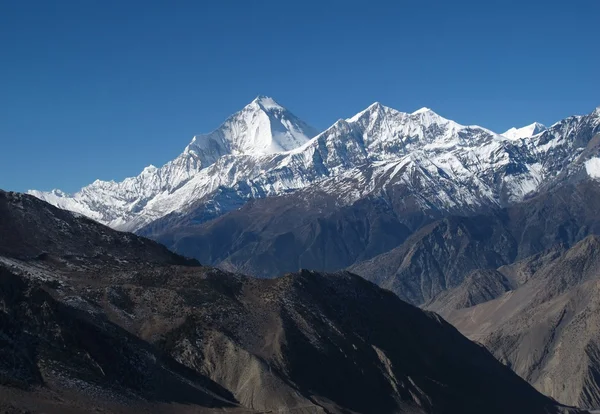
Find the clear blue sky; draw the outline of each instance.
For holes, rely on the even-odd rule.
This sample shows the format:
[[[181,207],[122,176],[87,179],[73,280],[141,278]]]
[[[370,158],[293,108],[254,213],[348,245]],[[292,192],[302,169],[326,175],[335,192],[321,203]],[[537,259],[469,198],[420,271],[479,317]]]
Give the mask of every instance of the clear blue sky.
[[[137,174],[148,164],[160,165],[178,155],[194,134],[208,132],[259,94],[270,95],[308,123],[324,129],[339,118],[349,117],[375,101],[407,112],[426,106],[460,123],[481,125],[499,132],[536,121],[549,124],[572,114],[588,113],[600,104],[600,2],[596,0],[563,2],[533,1],[424,1],[242,1],[0,0],[0,188],[15,190],[60,188],[70,192],[97,179],[118,179]]]

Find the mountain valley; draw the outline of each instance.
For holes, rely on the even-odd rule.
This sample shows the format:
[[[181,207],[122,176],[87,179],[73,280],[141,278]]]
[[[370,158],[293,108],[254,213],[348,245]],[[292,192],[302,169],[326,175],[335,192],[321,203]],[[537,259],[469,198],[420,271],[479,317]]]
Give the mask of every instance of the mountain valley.
[[[116,346],[128,375],[116,387],[108,387],[85,358],[79,367],[61,366],[62,374],[93,385],[109,404],[161,404],[165,412],[183,403],[207,410],[317,412],[565,412],[572,410],[535,393],[524,381],[562,404],[588,409],[600,408],[599,364],[594,281],[598,278],[600,219],[600,107],[585,116],[571,116],[548,127],[536,123],[497,134],[480,126],[463,126],[426,108],[408,114],[375,103],[354,116],[339,120],[321,134],[270,98],[261,95],[210,134],[196,136],[179,157],[159,168],[149,166],[139,175],[118,183],[97,181],[75,193],[30,191],[31,196],[5,193],[3,233],[15,237],[1,246],[9,291],[19,291],[19,303],[49,294],[43,301],[53,309],[68,309],[51,318],[55,326],[80,326],[111,343],[138,343],[135,347]],[[44,361],[30,354],[20,357],[26,373],[11,379],[11,386],[71,394]],[[21,321],[45,343],[55,341],[30,311],[9,316]],[[168,382],[158,402],[148,400],[163,379]],[[103,369],[89,344],[76,345]],[[514,405],[499,389],[530,405]],[[126,364],[141,357],[146,371]],[[478,346],[466,340],[436,314],[443,317]],[[140,374],[152,378],[139,384]],[[41,200],[72,212],[54,209]],[[485,386],[475,379],[490,378]]]
[[[203,266],[170,252],[158,244],[131,234],[114,231],[89,219],[55,208],[29,195],[0,192],[0,230],[4,236],[0,245],[0,317],[2,322],[0,378],[0,409],[9,412],[78,412],[91,401],[99,412],[259,412],[468,413],[579,413],[540,394],[482,347],[469,341],[436,314],[420,310],[359,277],[346,272],[327,274],[304,270],[275,279],[256,279]]]

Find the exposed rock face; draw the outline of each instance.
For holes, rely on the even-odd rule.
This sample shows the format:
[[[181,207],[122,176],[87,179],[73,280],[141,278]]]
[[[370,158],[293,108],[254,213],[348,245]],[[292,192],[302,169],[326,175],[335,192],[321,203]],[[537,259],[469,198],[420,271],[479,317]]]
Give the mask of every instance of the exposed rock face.
[[[3,352],[2,364],[4,406],[29,407],[36,401],[47,412],[63,412],[54,405],[49,408],[48,395],[59,395],[63,406],[75,410],[85,401],[117,411],[209,412],[216,409],[293,412],[358,413],[506,413],[549,413],[569,410],[542,395],[492,357],[484,348],[470,342],[435,314],[422,311],[357,276],[348,273],[324,274],[306,271],[271,280],[254,279],[193,264],[142,238],[110,229],[56,209],[29,196],[0,193],[0,223],[17,243],[0,245],[0,290],[2,330]],[[42,229],[48,237],[26,237]],[[15,361],[19,369],[8,369],[5,361]],[[29,348],[23,338],[34,338]],[[85,394],[92,387],[99,392]]]
[[[204,224],[196,224],[193,219],[180,222],[171,228],[165,228],[157,240],[176,249],[183,254],[196,257],[203,263],[216,263],[222,268],[243,272],[260,277],[273,277],[304,268],[328,271],[343,269],[358,260],[364,260],[391,249],[404,241],[409,234],[427,220],[427,216],[420,212],[403,215],[391,202],[391,197],[386,200],[368,198],[349,206],[340,208],[331,196],[320,191],[307,199],[295,193],[279,197],[252,201],[239,210]]]
[[[97,262],[103,266],[124,260],[128,262],[149,262],[171,264],[187,264],[198,263],[175,254],[156,242],[127,233],[114,231],[86,217],[53,207],[45,203],[41,203],[33,197],[21,194],[0,191],[0,250],[3,255],[24,259],[43,258],[43,256],[80,257],[88,264]]]
[[[460,310],[444,309],[445,317],[468,336],[482,343],[503,362],[541,391],[564,403],[590,408],[600,407],[600,388],[597,381],[600,370],[600,362],[597,351],[600,345],[600,309],[598,299],[600,291],[600,239],[596,236],[589,236],[562,254],[553,251],[498,269],[508,277],[512,275],[524,275],[521,285],[490,301]]]
[[[453,310],[467,308],[496,298],[506,292],[512,290],[514,284],[503,274],[499,271],[494,269],[480,269],[470,273],[457,288],[446,290],[434,298],[431,303],[425,304],[423,308],[442,314],[447,314]]]
[[[446,218],[425,226],[408,238],[401,246],[374,258],[351,267],[351,270],[398,294],[402,298],[417,304],[422,304],[448,289],[459,285],[471,270],[493,268],[512,261],[517,255],[517,244],[500,219],[494,216],[481,216],[473,218],[457,217]]]
[[[0,267],[0,304],[4,310],[0,314],[0,383],[4,386],[28,390],[35,394],[40,386],[59,392],[67,390],[81,395],[81,399],[95,400],[101,405],[115,401],[149,401],[159,403],[171,403],[190,404],[208,408],[233,407],[237,406],[232,395],[207,377],[194,372],[161,353],[154,347],[107,320],[106,316],[84,299],[72,296],[61,302],[55,299],[48,283],[44,284],[33,282],[13,273],[5,267]],[[63,409],[67,409],[72,405],[66,402]]]
[[[391,290],[412,303],[421,305],[433,299],[446,290],[458,287],[472,270],[494,269],[560,246],[571,246],[590,234],[600,234],[600,220],[596,206],[600,204],[600,187],[597,182],[587,180],[574,184],[566,184],[523,203],[490,214],[467,217],[449,217],[441,219],[423,227],[412,235],[398,247],[371,259],[351,266],[350,270],[375,282],[381,286]]]
[[[457,287],[447,289],[424,304],[422,308],[436,312],[445,317],[457,310],[471,307],[492,300],[525,284],[539,269],[557,259],[567,249],[562,245],[558,245],[550,249],[522,260],[494,269],[480,269],[472,271]]]

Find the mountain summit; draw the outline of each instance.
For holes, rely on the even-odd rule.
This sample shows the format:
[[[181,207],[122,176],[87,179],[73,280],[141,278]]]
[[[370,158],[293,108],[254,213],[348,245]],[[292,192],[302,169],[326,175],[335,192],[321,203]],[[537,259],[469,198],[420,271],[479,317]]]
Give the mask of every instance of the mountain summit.
[[[252,102],[230,117],[216,130],[208,134],[195,136],[184,152],[193,154],[202,160],[202,166],[208,166],[221,156],[228,154],[239,155],[253,155],[270,154],[292,150],[302,145],[319,132],[300,120],[270,97],[259,95]]]
[[[528,138],[535,135],[539,134],[547,129],[544,125],[537,122],[531,124],[521,128],[517,128],[513,127],[502,134],[504,136],[511,139],[515,139]]]
[[[412,199],[406,205],[417,211],[431,211],[437,214],[474,212],[518,202],[560,178],[567,177],[565,168],[573,163],[569,177],[581,169],[580,164],[595,154],[590,147],[580,158],[583,149],[600,129],[600,118],[594,113],[581,117],[571,117],[528,139],[514,139],[475,125],[466,126],[445,118],[426,108],[410,113],[401,112],[376,102],[352,117],[338,121],[326,130],[311,138],[317,132],[269,97],[259,96],[211,133],[196,136],[179,157],[159,168],[147,168],[141,175],[118,182],[97,181],[72,195],[56,191],[47,193],[32,191],[34,195],[57,206],[84,214],[112,227],[123,230],[138,230],[160,218],[170,215],[183,216],[193,211],[195,224],[207,221],[239,208],[251,199],[270,197],[301,189],[325,191],[339,205],[349,205],[366,196],[384,193],[393,187]],[[543,127],[535,123],[526,133],[531,134]]]
[[[73,194],[68,194],[58,190],[47,192],[32,190],[27,192],[58,207],[80,213],[112,227],[126,230],[135,228],[129,223],[148,209],[148,213],[142,221],[162,216],[178,205],[177,201],[166,202],[166,206],[159,209],[155,206],[158,201],[169,197],[200,171],[210,166],[223,156],[229,155],[238,156],[243,155],[256,156],[288,151],[301,146],[319,132],[298,118],[272,98],[260,95],[242,109],[231,116],[215,130],[207,134],[194,136],[192,140],[178,157],[159,168],[149,165],[138,176],[127,178],[120,182],[98,180]],[[181,197],[174,198],[185,204]]]

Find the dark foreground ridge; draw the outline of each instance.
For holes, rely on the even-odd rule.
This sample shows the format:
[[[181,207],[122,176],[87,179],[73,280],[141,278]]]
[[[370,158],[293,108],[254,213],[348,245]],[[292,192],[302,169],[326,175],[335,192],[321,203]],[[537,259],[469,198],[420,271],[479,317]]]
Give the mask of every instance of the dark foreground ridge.
[[[259,280],[198,265],[172,253],[157,244],[131,234],[117,232],[24,195],[1,192],[0,203],[0,412],[88,412],[91,406],[102,412],[279,412],[302,413],[534,413],[575,412],[542,395],[497,360],[481,346],[469,341],[434,313],[425,312],[398,299],[394,294],[348,272],[324,274],[303,270],[274,280]]]

